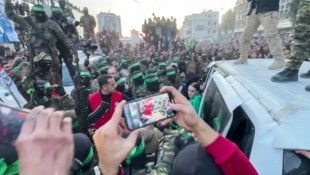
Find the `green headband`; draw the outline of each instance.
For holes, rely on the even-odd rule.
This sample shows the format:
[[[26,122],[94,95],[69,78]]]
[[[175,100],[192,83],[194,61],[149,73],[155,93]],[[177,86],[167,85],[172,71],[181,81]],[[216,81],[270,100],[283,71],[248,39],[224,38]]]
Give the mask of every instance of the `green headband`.
[[[140,66],[140,62],[138,62],[131,64],[129,67],[129,69],[131,69],[135,67]]]
[[[166,68],[167,64],[168,63],[163,62],[158,65],[160,66],[165,66]]]
[[[172,71],[168,71],[166,74],[167,76],[176,75],[176,73],[173,69]]]
[[[62,13],[62,9],[58,7],[54,6],[52,7],[51,8],[52,13],[53,12],[57,12]]]
[[[135,80],[140,77],[143,77],[143,73],[141,72],[135,74],[130,78],[133,80]]]
[[[14,175],[19,174],[19,161],[17,160],[13,163],[11,165],[7,165],[7,164],[2,157],[0,160],[0,174],[10,175]]]
[[[104,66],[100,68],[99,68],[98,72],[101,76],[101,72],[108,70],[109,67],[108,66]]]
[[[119,62],[120,66],[121,65],[128,62],[129,61],[125,59],[121,59]]]
[[[126,159],[126,163],[129,164],[131,164],[132,159],[138,156],[143,153],[143,152],[145,149],[145,144],[144,139],[145,138],[141,137],[141,141],[139,145],[134,148],[129,154]]]
[[[81,77],[82,76],[85,76],[90,77],[92,75],[87,71],[84,71],[80,72]]]
[[[125,84],[126,80],[126,78],[124,77],[119,78],[116,82],[117,84],[118,85]]]
[[[150,83],[154,82],[158,80],[158,77],[156,76],[152,77],[150,77],[145,79],[145,83]]]
[[[38,12],[45,12],[44,9],[44,7],[40,5],[34,5],[31,10],[31,11]]]
[[[83,166],[87,164],[91,161],[94,156],[94,151],[92,147],[91,147],[87,157],[86,158],[83,162],[82,161]]]

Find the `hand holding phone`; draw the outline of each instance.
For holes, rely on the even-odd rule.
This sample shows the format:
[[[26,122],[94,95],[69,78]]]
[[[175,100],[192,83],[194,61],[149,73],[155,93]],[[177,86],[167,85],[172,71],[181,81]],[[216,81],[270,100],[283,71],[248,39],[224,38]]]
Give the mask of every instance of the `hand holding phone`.
[[[162,93],[164,94],[159,94],[147,97],[133,101],[127,103],[124,108],[124,112],[126,121],[128,128],[128,129],[133,130],[153,124],[165,119],[173,117],[176,113],[170,108],[169,107],[169,103],[174,103],[173,99],[171,94],[167,93]]]
[[[5,143],[11,143],[16,140],[20,132],[20,130],[26,116],[27,116],[28,112],[24,110],[8,106],[4,104],[0,103],[0,142]]]

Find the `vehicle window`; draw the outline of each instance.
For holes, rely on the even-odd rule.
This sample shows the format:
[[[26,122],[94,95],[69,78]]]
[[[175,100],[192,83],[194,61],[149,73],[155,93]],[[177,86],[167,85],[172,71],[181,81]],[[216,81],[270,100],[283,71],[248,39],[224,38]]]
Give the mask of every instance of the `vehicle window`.
[[[231,116],[231,114],[215,83],[212,79],[209,85],[203,100],[201,116],[209,125],[217,131],[221,133],[224,129],[228,122]]]
[[[302,155],[297,154],[293,151],[287,150],[285,150],[283,154],[283,175],[306,175],[310,174],[310,159],[309,159]]]
[[[230,128],[226,137],[227,138],[235,143],[242,150],[244,154],[248,157],[250,156],[252,146],[254,138],[255,130],[253,123],[251,121],[248,116],[240,106],[234,110],[233,115],[233,120]]]

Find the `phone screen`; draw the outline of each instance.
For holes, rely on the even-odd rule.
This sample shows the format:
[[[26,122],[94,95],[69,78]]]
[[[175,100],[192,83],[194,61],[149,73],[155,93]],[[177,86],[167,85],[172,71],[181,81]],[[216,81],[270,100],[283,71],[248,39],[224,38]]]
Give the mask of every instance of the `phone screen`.
[[[132,130],[143,127],[147,125],[152,124],[164,119],[173,117],[175,114],[173,110],[168,107],[168,104],[173,102],[168,93],[163,93],[165,94],[161,94],[153,96],[146,97],[146,98],[127,103],[124,108],[124,111],[127,125],[130,130]]]
[[[8,106],[5,105],[0,103],[0,142],[3,143],[11,143],[16,140],[20,132],[20,130],[26,116],[27,116],[27,112],[23,111],[20,109]]]

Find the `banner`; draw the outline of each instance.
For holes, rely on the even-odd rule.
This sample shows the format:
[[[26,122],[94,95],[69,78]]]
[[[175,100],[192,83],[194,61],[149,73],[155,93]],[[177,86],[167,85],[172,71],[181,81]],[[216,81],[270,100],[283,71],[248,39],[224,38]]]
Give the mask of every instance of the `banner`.
[[[0,32],[0,42],[19,42],[18,36],[17,35],[14,29],[14,26],[12,21],[6,16],[4,7],[5,3],[4,0],[0,0],[0,27],[1,25]]]
[[[5,89],[7,90],[9,94],[4,96],[8,97],[6,96],[11,95],[13,95],[12,96],[19,107],[23,107],[27,102],[24,98],[20,93],[15,84],[12,80],[4,70],[0,64],[0,89],[6,88]],[[5,101],[6,103],[10,103],[9,101]],[[1,93],[0,95],[2,95]]]

